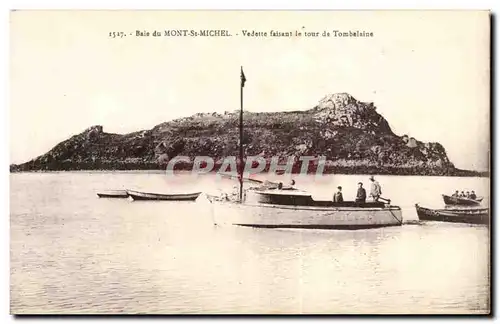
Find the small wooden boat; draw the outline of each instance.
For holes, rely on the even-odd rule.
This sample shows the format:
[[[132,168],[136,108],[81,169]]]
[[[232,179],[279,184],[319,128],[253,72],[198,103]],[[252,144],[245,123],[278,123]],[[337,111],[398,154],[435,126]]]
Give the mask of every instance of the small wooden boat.
[[[432,221],[450,222],[457,223],[480,224],[489,224],[489,208],[462,208],[450,209],[452,208],[444,209],[431,209],[422,207],[417,204],[415,206],[419,220]]]
[[[127,190],[128,196],[135,200],[155,200],[178,201],[193,201],[197,199],[201,192],[182,194],[168,194],[152,193],[142,192],[131,190]]]
[[[442,194],[443,198],[445,204],[450,205],[455,205],[472,206],[476,206],[480,204],[483,199],[484,198],[480,197],[473,199],[462,197],[455,197]]]
[[[128,196],[127,191],[125,190],[105,190],[107,191],[102,191],[97,193],[97,196],[100,198],[127,198]]]

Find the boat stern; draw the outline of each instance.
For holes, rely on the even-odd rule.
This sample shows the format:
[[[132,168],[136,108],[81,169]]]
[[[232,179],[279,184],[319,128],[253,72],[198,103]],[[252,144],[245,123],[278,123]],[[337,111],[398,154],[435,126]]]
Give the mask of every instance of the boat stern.
[[[386,207],[387,209],[399,224],[402,225],[404,220],[403,217],[401,208],[399,206],[387,205]]]

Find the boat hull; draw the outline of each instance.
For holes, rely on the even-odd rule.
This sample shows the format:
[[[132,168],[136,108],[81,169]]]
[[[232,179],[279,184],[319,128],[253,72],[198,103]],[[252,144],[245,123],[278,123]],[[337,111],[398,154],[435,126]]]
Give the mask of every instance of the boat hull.
[[[384,208],[370,208],[348,207],[328,208],[300,206],[290,206],[263,204],[241,203],[214,201],[214,219],[216,224],[221,225],[232,225],[252,227],[275,228],[343,229],[348,230],[352,230],[374,228],[390,226],[401,226],[403,221],[401,209],[395,206]]]
[[[479,224],[484,224],[486,225],[490,223],[489,210],[486,208],[472,209],[448,209],[444,210],[436,209],[431,209],[422,207],[417,204],[416,209],[419,220],[428,221],[435,221],[456,223]]]
[[[449,195],[442,195],[445,204],[450,205],[455,205],[472,206],[476,206],[481,204],[482,198],[479,198],[475,200],[466,198],[447,196]]]
[[[135,200],[152,200],[175,201],[195,201],[202,192],[183,194],[166,194],[150,193],[142,192],[131,190],[127,190],[128,196]]]
[[[100,198],[128,198],[128,195],[126,190],[110,190],[108,191],[98,192],[97,195]]]

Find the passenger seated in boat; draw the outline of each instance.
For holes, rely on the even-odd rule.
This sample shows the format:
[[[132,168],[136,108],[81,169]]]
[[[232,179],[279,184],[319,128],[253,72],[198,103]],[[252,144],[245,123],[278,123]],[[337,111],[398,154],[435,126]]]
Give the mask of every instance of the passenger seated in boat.
[[[462,191],[459,196],[461,198],[465,198],[466,197],[464,191]]]
[[[465,197],[470,199],[470,192],[468,191],[467,190],[466,195]]]
[[[338,186],[338,191],[334,194],[333,201],[336,202],[343,202],[344,200],[343,201],[343,196],[341,190],[342,192],[342,187],[340,186]]]
[[[477,199],[477,197],[474,190],[472,190],[472,191],[469,198],[475,200]]]
[[[457,189],[453,195],[452,193],[452,197],[457,197],[458,199],[459,195],[459,191]]]
[[[260,186],[261,188],[261,190],[273,190],[278,188],[278,184],[274,183],[275,182],[271,182],[267,180]]]
[[[358,185],[357,195],[355,201],[356,202],[361,203],[365,203],[366,199],[366,191],[363,187],[363,183],[361,182],[359,182]]]
[[[239,190],[238,186],[233,186],[232,190],[229,194],[227,193],[224,194],[223,199],[223,200],[230,201],[235,201],[239,199]]]
[[[282,190],[295,190],[294,185],[295,185],[295,181],[292,179],[289,185],[290,186],[284,187],[282,187]]]

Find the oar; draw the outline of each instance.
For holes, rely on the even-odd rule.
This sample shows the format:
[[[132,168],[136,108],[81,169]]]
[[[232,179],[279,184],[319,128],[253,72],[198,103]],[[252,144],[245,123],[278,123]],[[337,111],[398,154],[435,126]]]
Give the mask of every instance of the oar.
[[[265,182],[261,180],[244,177],[243,176],[243,180],[249,182],[261,184],[264,184]],[[239,179],[239,176],[230,174],[222,174],[222,176],[227,178],[234,179]],[[273,182],[267,181],[266,182],[273,184],[277,185],[278,184]]]
[[[279,183],[278,182],[274,182],[267,180],[264,181],[250,178],[244,177],[243,178],[244,181],[262,185],[267,186],[275,187],[277,188],[279,187]],[[239,179],[239,176],[230,174],[222,174],[222,176],[227,178],[234,179]]]

